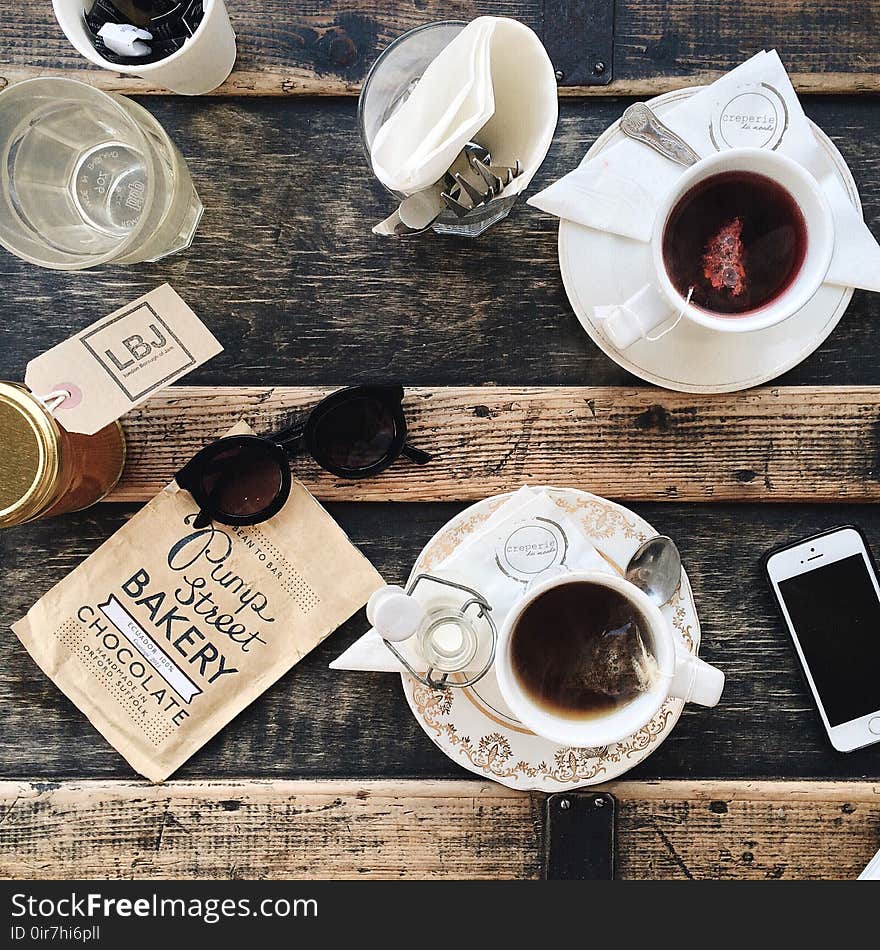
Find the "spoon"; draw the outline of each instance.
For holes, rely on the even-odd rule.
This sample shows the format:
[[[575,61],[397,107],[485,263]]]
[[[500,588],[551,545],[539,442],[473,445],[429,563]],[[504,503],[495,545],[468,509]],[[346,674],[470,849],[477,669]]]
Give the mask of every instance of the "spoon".
[[[378,235],[400,237],[420,234],[430,229],[443,211],[447,209],[462,217],[497,197],[512,180],[522,174],[523,168],[518,159],[513,167],[492,165],[491,156],[488,150],[474,142],[468,142],[441,180],[429,188],[406,197],[391,215],[371,230]],[[481,187],[476,186],[464,173],[469,171]]]
[[[403,199],[399,207],[387,218],[372,229],[374,234],[399,237],[421,234],[430,229],[444,208],[437,186],[414,194]]]
[[[397,237],[418,235],[430,229],[443,211],[450,208],[460,215],[472,209],[457,202],[462,190],[462,184],[456,172],[473,166],[475,159],[487,165],[492,161],[489,151],[477,143],[468,142],[439,182],[428,188],[405,197],[397,209],[387,218],[372,229],[374,234]]]
[[[629,137],[651,147],[659,153],[674,162],[687,167],[699,161],[700,157],[688,144],[662,122],[646,103],[635,103],[626,109],[620,120],[620,129]]]
[[[671,538],[659,535],[645,541],[632,556],[625,571],[625,579],[641,590],[658,606],[662,606],[672,598],[679,586],[682,572],[680,553]]]

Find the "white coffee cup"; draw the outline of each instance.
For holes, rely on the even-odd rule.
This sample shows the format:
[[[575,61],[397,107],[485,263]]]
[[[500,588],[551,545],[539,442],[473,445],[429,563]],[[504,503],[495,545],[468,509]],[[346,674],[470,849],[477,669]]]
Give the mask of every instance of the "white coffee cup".
[[[601,322],[606,335],[616,348],[624,350],[640,339],[649,339],[652,331],[678,316],[708,328],[727,333],[751,332],[775,325],[795,314],[816,294],[828,275],[835,244],[834,219],[828,200],[815,178],[797,162],[777,152],[758,148],[740,148],[723,151],[700,160],[682,174],[657,208],[650,240],[651,270],[649,281],[621,305],[596,308],[596,316]],[[763,307],[738,315],[716,315],[687,301],[672,284],[663,261],[663,238],[670,214],[682,197],[701,181],[711,176],[730,171],[752,172],[772,179],[787,191],[800,209],[806,225],[806,253],[799,271],[786,289]]]
[[[96,49],[84,17],[87,0],[53,0],[54,11],[59,24],[70,42],[82,55],[94,64],[117,73],[139,76],[174,92],[187,95],[197,95],[210,92],[222,84],[231,73],[236,57],[236,41],[224,0],[205,0],[203,17],[193,36],[188,39],[181,48],[167,57],[154,63],[126,65],[113,63],[103,58]]]
[[[643,592],[621,577],[597,571],[556,574],[534,584],[509,612],[499,635],[495,665],[498,685],[502,696],[512,712],[523,724],[537,734],[556,743],[578,747],[601,747],[627,738],[648,724],[666,700],[673,697],[704,706],[715,706],[719,700],[724,686],[724,673],[689,652],[683,641],[658,608]],[[529,696],[513,669],[511,655],[512,637],[522,613],[536,600],[551,589],[578,583],[589,583],[615,591],[627,599],[645,619],[647,626],[642,632],[646,640],[646,646],[657,662],[659,673],[652,688],[606,714],[586,719],[575,719],[555,715]]]

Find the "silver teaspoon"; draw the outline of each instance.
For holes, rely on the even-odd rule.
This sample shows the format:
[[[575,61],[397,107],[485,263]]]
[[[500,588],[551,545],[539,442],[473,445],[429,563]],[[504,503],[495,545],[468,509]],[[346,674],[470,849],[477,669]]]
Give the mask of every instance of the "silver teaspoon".
[[[467,142],[441,181],[424,190],[405,197],[397,209],[387,218],[372,228],[373,233],[383,236],[401,237],[422,234],[431,228],[441,213],[449,207],[461,216],[474,209],[461,204],[456,200],[461,193],[464,183],[459,183],[453,171],[473,167],[474,162],[484,163],[487,167],[491,162],[491,155],[487,149],[475,142]],[[480,198],[492,197],[494,194],[481,195]]]
[[[641,590],[658,606],[662,606],[672,598],[680,584],[682,570],[680,554],[674,542],[668,537],[659,535],[645,541],[632,556],[625,571],[625,578]]]
[[[629,137],[651,147],[666,158],[683,166],[691,166],[701,158],[686,142],[664,124],[660,120],[646,103],[635,103],[626,109],[620,120],[620,129]]]
[[[371,230],[377,235],[401,237],[420,234],[430,229],[446,206],[440,196],[440,189],[435,187],[404,198],[398,208],[387,218]]]

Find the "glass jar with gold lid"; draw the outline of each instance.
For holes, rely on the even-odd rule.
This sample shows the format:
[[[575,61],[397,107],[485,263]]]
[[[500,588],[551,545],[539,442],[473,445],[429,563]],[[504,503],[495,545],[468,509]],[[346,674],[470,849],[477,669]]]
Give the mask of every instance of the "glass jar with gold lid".
[[[116,421],[90,436],[66,431],[53,416],[53,411],[69,394],[65,393],[51,394],[51,398],[39,398],[22,385],[0,380],[0,528],[85,508],[97,502],[111,491],[121,476],[125,458],[125,438],[120,424]]]

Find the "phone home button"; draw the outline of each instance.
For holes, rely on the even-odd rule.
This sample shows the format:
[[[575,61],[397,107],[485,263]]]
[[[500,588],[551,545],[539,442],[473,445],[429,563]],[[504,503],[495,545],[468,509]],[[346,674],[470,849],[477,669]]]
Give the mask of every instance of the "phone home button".
[[[868,724],[868,728],[870,732],[876,735],[880,735],[880,716],[875,716],[869,720]]]

